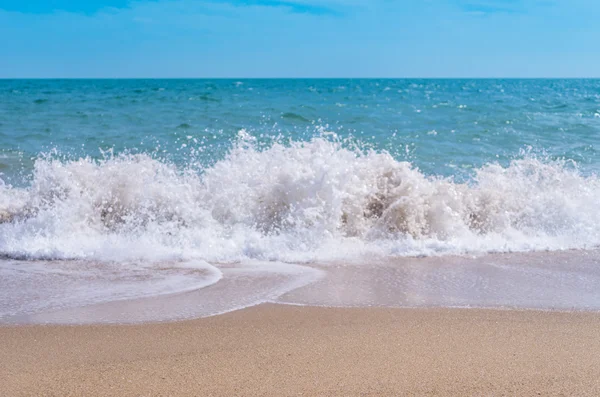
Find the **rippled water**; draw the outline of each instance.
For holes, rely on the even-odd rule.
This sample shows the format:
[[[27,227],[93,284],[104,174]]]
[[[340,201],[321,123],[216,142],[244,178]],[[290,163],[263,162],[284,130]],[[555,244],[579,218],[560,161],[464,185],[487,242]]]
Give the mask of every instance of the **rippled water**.
[[[343,80],[275,80],[0,80],[0,140],[3,172],[9,175],[19,170],[13,158],[21,152],[24,161],[55,148],[71,156],[89,155],[99,157],[102,149],[127,150],[163,155],[181,163],[188,161],[191,153],[208,162],[222,157],[242,128],[268,143],[268,137],[279,134],[296,139],[308,139],[324,129],[345,137],[351,135],[375,148],[388,150],[398,159],[408,159],[429,174],[455,175],[493,161],[507,162],[530,148],[536,152],[575,160],[588,171],[598,170],[599,160],[597,137],[600,122],[600,80]]]

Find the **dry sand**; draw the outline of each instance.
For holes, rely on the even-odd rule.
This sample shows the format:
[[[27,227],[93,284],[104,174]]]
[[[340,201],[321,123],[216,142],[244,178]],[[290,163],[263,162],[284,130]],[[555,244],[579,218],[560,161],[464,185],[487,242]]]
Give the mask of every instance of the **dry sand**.
[[[520,396],[541,395],[600,396],[600,314],[446,309],[341,309],[263,305],[216,317],[183,322],[126,326],[40,326],[0,327],[0,396],[245,396],[264,395],[269,396],[436,395],[515,395]]]

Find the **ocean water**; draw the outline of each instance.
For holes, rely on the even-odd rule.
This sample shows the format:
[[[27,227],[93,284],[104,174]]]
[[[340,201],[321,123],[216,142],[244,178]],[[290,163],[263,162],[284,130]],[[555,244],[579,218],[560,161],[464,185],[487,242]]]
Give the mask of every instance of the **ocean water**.
[[[264,301],[316,304],[491,306],[594,309],[600,307],[598,247],[600,243],[600,147],[600,80],[464,80],[362,79],[268,80],[0,80],[0,322],[47,321],[75,322],[173,319],[218,313]],[[133,307],[123,319],[100,307],[126,301]],[[385,297],[362,299],[367,284],[369,290],[385,287]],[[369,282],[353,285],[351,274]],[[345,285],[344,294],[330,295]]]

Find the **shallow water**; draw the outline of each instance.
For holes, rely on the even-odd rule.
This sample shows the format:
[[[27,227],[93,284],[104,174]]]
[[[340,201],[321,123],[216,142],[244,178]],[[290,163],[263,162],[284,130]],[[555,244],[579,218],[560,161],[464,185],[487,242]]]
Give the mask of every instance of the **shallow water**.
[[[40,297],[31,292],[37,289],[33,283],[25,282],[19,284],[23,290],[20,295],[21,300],[13,303],[13,312],[0,314],[0,323],[9,324],[40,324],[133,323],[181,320],[216,315],[276,300],[285,293],[312,283],[324,275],[321,270],[296,265],[279,263],[265,263],[252,261],[242,264],[215,264],[219,277],[217,281],[215,274],[193,274],[198,284],[193,288],[189,288],[189,273],[185,284],[181,283],[174,286],[170,279],[153,271],[152,276],[164,289],[151,289],[148,282],[140,282],[133,284],[133,289],[127,291],[129,298],[119,294],[123,282],[118,274],[114,274],[118,281],[116,285],[105,277],[92,283],[84,282],[76,277],[82,274],[77,270],[69,280],[70,284],[77,285],[78,289],[87,300],[81,301],[78,296],[67,293],[58,300],[56,296],[45,295],[41,298],[49,298],[54,306],[40,308],[33,306],[40,302]],[[61,280],[58,284],[48,284],[44,290],[55,294],[66,286]],[[106,295],[99,296],[99,285],[105,289],[100,288]],[[174,288],[180,288],[180,292],[174,292]],[[173,269],[169,269],[168,274],[173,274]],[[168,286],[171,293],[165,293]]]
[[[558,310],[600,310],[600,251],[564,251],[503,254],[493,254],[473,257],[457,256],[421,258],[385,258],[375,261],[330,264],[320,267],[327,275],[317,282],[283,295],[277,302],[295,304],[344,307],[457,307]]]
[[[134,284],[135,288],[127,292],[145,294],[130,299],[119,294],[119,287],[127,284],[116,275],[119,281],[102,279],[83,283],[73,277],[53,285],[53,280],[46,280],[47,285],[39,291],[40,297],[29,295],[26,289],[35,287],[31,282],[22,282],[21,307],[15,307],[13,313],[0,315],[0,321],[5,324],[66,324],[158,322],[190,319],[220,314],[264,303],[333,307],[359,307],[424,308],[439,307],[595,311],[600,310],[600,251],[565,251],[482,255],[474,257],[458,256],[411,258],[357,258],[353,261],[298,265],[275,263],[216,264],[221,279],[208,281],[209,275],[194,289],[162,295],[147,282]],[[58,291],[70,285],[78,285],[75,294],[65,294],[62,300],[44,293]],[[51,299],[52,307],[32,307],[41,297]],[[78,292],[87,297],[88,301],[79,299]],[[101,296],[102,292],[110,292],[110,296]],[[153,273],[152,277],[157,280],[161,276]],[[170,280],[163,279],[163,286]]]

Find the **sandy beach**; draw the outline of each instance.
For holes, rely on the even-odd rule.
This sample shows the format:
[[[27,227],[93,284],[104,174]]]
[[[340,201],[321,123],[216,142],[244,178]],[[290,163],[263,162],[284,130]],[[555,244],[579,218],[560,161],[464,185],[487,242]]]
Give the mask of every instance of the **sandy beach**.
[[[3,396],[287,396],[417,395],[438,396],[463,395],[600,395],[600,315],[593,313],[451,309],[318,308],[267,304],[219,316],[183,322],[136,325],[38,326],[0,327],[0,381]]]

